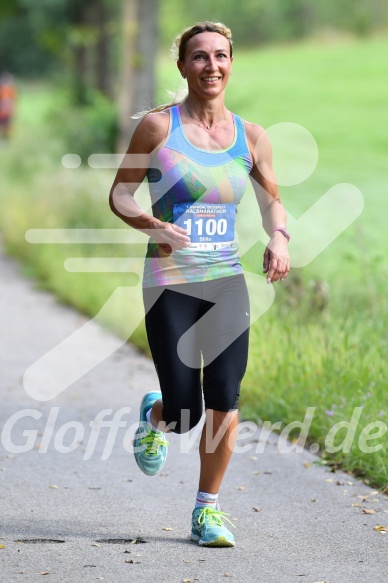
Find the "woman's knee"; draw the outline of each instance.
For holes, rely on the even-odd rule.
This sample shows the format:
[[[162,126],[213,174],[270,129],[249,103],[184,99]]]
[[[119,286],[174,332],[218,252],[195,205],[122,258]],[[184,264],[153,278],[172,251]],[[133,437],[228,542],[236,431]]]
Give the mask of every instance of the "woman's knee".
[[[202,417],[203,410],[201,402],[201,407],[191,407],[178,409],[174,407],[173,409],[163,407],[163,418],[167,426],[170,431],[179,434],[187,433],[198,424]]]

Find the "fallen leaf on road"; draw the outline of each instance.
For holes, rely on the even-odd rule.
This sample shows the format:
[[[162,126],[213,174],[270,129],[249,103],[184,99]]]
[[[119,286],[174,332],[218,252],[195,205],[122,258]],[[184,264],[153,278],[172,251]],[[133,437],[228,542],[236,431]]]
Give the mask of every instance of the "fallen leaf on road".
[[[183,579],[183,583],[191,583],[191,579]]]
[[[253,475],[258,475],[261,473],[257,470],[256,469],[253,473]]]
[[[184,563],[191,563],[191,560],[183,560]]]
[[[377,525],[372,529],[380,532],[388,532],[388,526],[385,526]]]
[[[311,464],[307,462],[304,462],[303,465],[305,468],[309,468]]]
[[[353,502],[352,507],[359,507],[360,505],[360,503],[354,503]]]
[[[318,500],[314,498],[309,501],[313,502],[316,502]]]
[[[245,488],[245,486],[239,486],[235,488],[238,490],[244,490]]]
[[[101,547],[100,546],[100,544],[96,543],[92,543],[91,546]]]
[[[48,487],[53,489],[57,489],[59,487],[57,485],[51,484],[53,485],[49,485]]]
[[[48,571],[44,571],[42,572],[38,572],[34,574],[47,575],[51,573]]]
[[[0,549],[6,548],[5,545],[1,544],[0,545]]]
[[[256,506],[252,508],[254,512],[260,512],[261,510],[261,508],[257,506]]]
[[[329,479],[326,479],[326,483],[327,482],[331,483],[335,481],[331,478],[327,478]],[[320,583],[319,581],[318,583]]]
[[[163,527],[162,530],[167,531],[171,531],[174,530],[170,527]]]
[[[225,574],[224,572],[224,576],[227,577],[232,577],[233,575],[229,573],[226,572]]]
[[[362,509],[362,512],[365,514],[375,514],[376,512],[375,510],[371,509]]]

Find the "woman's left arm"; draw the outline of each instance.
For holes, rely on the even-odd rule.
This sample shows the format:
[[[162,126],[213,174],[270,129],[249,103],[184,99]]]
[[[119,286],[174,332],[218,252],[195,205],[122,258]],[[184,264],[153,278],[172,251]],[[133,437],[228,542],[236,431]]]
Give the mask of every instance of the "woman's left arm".
[[[250,179],[254,189],[261,213],[263,226],[270,239],[264,252],[263,265],[263,272],[267,274],[267,283],[285,279],[290,271],[290,262],[288,250],[288,240],[286,228],[287,215],[279,195],[276,179],[272,164],[272,148],[267,134],[263,128],[255,124],[245,123],[247,136],[253,162],[253,166],[250,175]],[[275,229],[283,229],[281,231]]]

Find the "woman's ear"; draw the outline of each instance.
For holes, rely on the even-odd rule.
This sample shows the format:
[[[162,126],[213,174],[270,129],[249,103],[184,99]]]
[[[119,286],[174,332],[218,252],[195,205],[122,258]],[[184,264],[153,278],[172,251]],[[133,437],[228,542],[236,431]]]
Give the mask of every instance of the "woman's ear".
[[[184,65],[182,61],[178,60],[177,62],[177,66],[180,72],[180,73],[183,78],[186,78],[184,71]]]

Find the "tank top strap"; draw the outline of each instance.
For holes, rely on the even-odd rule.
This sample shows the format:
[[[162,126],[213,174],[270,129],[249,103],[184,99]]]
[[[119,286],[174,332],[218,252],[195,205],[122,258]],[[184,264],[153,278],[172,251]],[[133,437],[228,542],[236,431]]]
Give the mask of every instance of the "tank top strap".
[[[235,147],[239,150],[246,148],[247,144],[246,137],[246,133],[244,123],[241,117],[233,113],[231,114],[233,115],[235,122],[237,134],[237,138],[235,143]]]
[[[171,124],[171,133],[172,133],[180,127],[179,116],[178,110],[178,106],[174,105],[176,106],[171,106],[171,117],[172,115]]]
[[[178,151],[185,152],[186,141],[185,141],[180,122],[179,113],[179,106],[175,105],[176,106],[171,106],[170,111],[171,119],[170,130],[165,147],[173,149]]]
[[[177,151],[205,166],[220,165],[228,162],[233,159],[242,158],[246,165],[248,173],[250,172],[252,165],[251,157],[249,151],[244,124],[243,120],[237,115],[232,113],[234,121],[236,134],[233,144],[224,150],[208,151],[198,148],[188,141],[183,131],[179,110],[179,105],[171,106],[171,130],[164,147]]]

